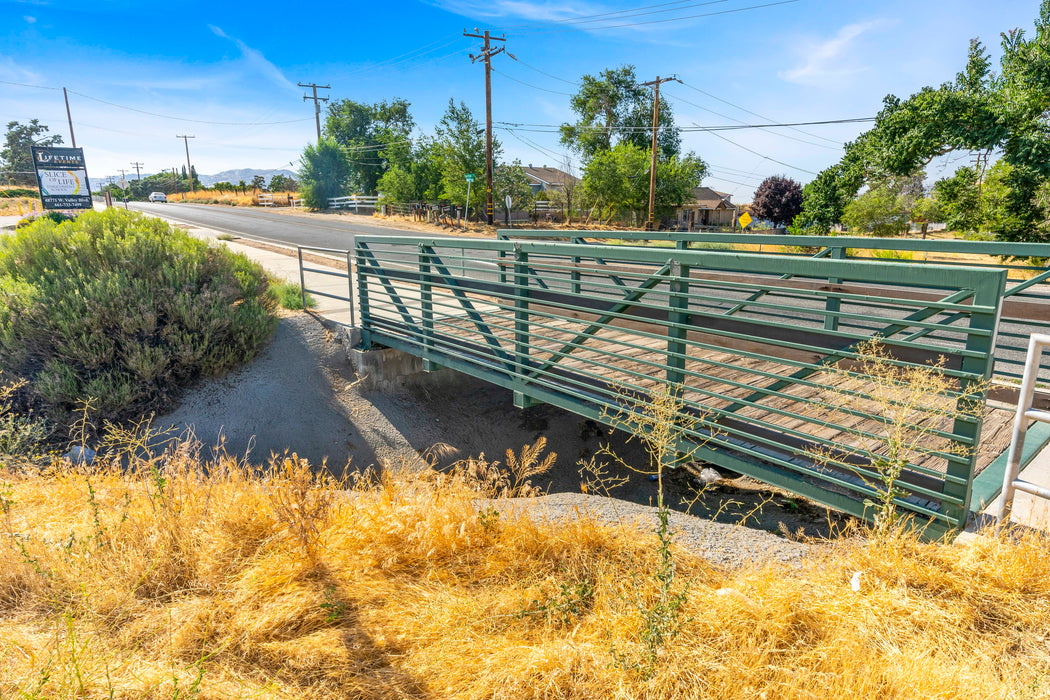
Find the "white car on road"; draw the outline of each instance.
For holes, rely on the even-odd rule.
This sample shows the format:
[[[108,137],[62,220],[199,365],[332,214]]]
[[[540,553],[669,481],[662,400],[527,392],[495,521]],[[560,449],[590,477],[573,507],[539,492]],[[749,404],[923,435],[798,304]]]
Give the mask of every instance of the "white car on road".
[[[147,199],[151,202],[167,202],[166,194],[162,192],[151,192]]]

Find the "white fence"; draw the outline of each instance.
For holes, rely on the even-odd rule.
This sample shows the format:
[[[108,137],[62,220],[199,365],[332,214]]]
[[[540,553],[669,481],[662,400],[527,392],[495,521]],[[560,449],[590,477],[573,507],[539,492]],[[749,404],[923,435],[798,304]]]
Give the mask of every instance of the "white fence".
[[[258,202],[260,206],[272,207],[274,204],[273,195],[266,193],[260,193],[258,196]]]
[[[344,208],[353,208],[356,213],[360,207],[375,208],[378,200],[378,196],[351,195],[350,196],[335,198],[329,198],[328,202],[329,208],[335,209]]]

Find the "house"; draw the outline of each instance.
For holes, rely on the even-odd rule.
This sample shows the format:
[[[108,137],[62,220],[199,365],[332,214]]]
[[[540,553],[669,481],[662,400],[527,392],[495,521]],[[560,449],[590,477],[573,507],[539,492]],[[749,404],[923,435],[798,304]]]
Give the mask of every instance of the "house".
[[[580,179],[559,169],[545,166],[537,167],[530,164],[523,169],[528,179],[534,195],[541,199],[540,193],[549,190],[564,190],[567,185],[572,186],[578,183]]]
[[[731,202],[731,195],[716,191],[708,187],[701,186],[693,189],[691,200],[684,203],[676,212],[674,224],[687,230],[693,230],[705,227],[722,227],[731,228],[735,225],[739,212],[739,207]]]

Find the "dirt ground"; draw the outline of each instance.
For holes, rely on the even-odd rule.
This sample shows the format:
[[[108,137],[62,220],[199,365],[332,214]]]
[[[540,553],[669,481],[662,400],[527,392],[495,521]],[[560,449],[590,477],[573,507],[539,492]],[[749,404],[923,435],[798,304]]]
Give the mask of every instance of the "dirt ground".
[[[630,465],[646,469],[644,450],[624,434],[555,407],[542,405],[523,410],[514,407],[511,393],[462,374],[437,386],[408,388],[393,392],[360,391],[340,340],[307,314],[289,313],[281,317],[275,337],[261,357],[248,366],[189,391],[175,410],[157,419],[155,425],[172,428],[172,435],[191,433],[206,445],[221,444],[231,454],[247,454],[253,463],[263,463],[272,455],[294,452],[317,465],[324,463],[335,473],[372,466],[389,469],[445,468],[465,457],[484,455],[488,459],[504,462],[506,449],[518,450],[542,436],[557,457],[552,469],[533,483],[551,494],[606,495],[594,480],[581,473],[579,465],[607,444]],[[722,479],[706,486],[694,475],[681,468],[665,480],[667,500],[672,507],[708,520],[805,538],[828,536],[846,520],[815,504],[765,486],[746,477]],[[657,484],[646,475],[610,467],[607,480],[627,479],[607,494],[613,498],[644,506],[656,504]]]

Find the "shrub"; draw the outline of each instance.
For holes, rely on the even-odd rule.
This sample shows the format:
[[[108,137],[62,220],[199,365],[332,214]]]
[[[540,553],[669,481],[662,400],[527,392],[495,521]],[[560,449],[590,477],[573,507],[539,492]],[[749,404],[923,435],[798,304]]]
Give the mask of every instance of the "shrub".
[[[303,308],[301,288],[299,284],[291,283],[278,283],[271,285],[271,292],[275,297],[278,304],[283,308],[289,310],[302,310]],[[306,294],[306,304],[307,308],[312,308],[316,306],[316,301],[311,295]]]
[[[78,403],[89,399],[104,418],[116,420],[163,407],[179,388],[203,376],[219,374],[253,357],[274,330],[273,300],[264,271],[246,258],[222,248],[213,248],[160,220],[113,209],[102,213],[90,212],[60,225],[46,217],[0,241],[0,371],[13,378],[26,378],[30,403],[57,422],[66,422]]]
[[[73,220],[75,217],[69,215],[59,211],[45,211],[47,212],[34,213],[27,216],[17,222],[15,228],[18,229],[26,228],[41,219],[50,221],[54,223],[61,223]]]
[[[40,195],[39,191],[35,189],[15,187],[17,188],[12,188],[0,189],[0,198],[21,198],[25,197],[32,198],[38,198]]]

